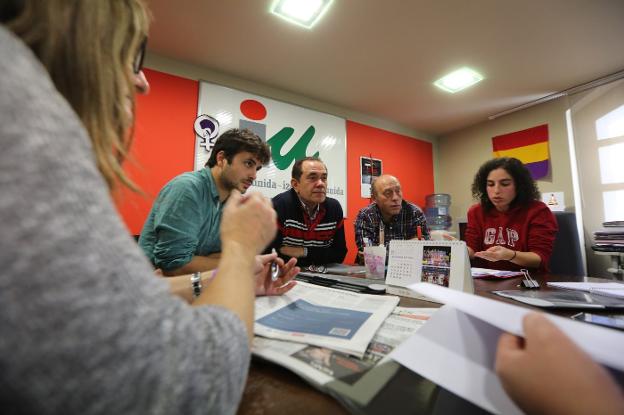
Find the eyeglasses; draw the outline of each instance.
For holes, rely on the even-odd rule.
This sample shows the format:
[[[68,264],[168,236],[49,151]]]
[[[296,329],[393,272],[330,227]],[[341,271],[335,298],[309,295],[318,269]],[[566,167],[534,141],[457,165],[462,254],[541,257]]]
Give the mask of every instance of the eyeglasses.
[[[143,67],[143,63],[145,55],[147,42],[147,37],[145,37],[140,46],[133,62],[133,71],[135,74],[139,74]]]

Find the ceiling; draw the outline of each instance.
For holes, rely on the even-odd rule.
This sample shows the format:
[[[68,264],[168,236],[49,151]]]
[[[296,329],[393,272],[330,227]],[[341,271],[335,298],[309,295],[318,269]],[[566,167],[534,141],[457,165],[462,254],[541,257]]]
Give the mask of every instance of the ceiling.
[[[311,31],[295,26],[268,13],[272,0],[147,0],[155,19],[150,31],[149,50],[164,56],[397,123],[413,130],[434,136],[439,136],[486,120],[489,116],[545,96],[624,69],[624,0],[335,0],[320,22]],[[462,66],[468,66],[482,73],[486,79],[475,86],[455,94],[445,93],[431,84],[440,77]]]

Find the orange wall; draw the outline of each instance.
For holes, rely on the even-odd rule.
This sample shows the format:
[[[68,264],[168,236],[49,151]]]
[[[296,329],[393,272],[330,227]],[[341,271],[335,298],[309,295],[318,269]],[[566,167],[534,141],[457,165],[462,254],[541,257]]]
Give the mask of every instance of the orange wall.
[[[181,173],[193,169],[195,137],[193,126],[197,113],[199,86],[198,82],[152,70],[144,69],[151,87],[150,94],[137,97],[135,136],[131,150],[131,159],[126,162],[125,170],[146,195],[139,195],[123,190],[117,197],[117,206],[131,234],[139,234],[153,202],[160,189],[171,179]]]
[[[345,263],[353,263],[357,250],[355,243],[354,222],[359,210],[369,204],[369,199],[360,198],[360,157],[364,156],[382,160],[382,173],[395,175],[401,183],[405,199],[424,208],[425,195],[433,193],[434,189],[432,143],[426,142],[347,120],[347,200],[348,210],[345,222],[345,229],[348,251]]]
[[[151,86],[150,95],[138,97],[136,114],[135,137],[131,152],[133,160],[126,163],[125,170],[147,195],[143,196],[124,191],[117,196],[117,206],[131,233],[139,234],[155,197],[164,184],[177,175],[193,169],[195,135],[193,131],[193,124],[197,114],[199,83],[194,81],[152,70],[144,70]],[[383,172],[395,175],[402,182],[404,198],[423,207],[425,194],[433,193],[433,160],[431,143],[349,121],[346,122],[347,141],[347,200],[348,208],[345,229],[348,251],[345,263],[353,263],[356,253],[354,238],[354,222],[358,211],[370,202],[360,197],[360,156],[371,156],[383,160]]]

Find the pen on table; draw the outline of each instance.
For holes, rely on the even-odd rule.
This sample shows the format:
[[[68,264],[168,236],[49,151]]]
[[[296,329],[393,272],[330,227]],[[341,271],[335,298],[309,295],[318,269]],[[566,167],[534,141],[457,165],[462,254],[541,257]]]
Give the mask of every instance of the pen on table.
[[[418,240],[422,240],[423,239],[422,236],[422,228],[419,224],[417,227],[417,238]]]
[[[276,260],[275,260],[271,262],[271,281],[275,282],[278,278],[280,273],[278,264]],[[274,247],[272,250],[273,255],[277,253]]]

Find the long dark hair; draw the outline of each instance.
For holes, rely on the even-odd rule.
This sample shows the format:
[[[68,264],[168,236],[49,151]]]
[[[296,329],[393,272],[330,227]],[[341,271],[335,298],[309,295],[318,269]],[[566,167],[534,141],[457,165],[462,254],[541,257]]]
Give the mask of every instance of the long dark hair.
[[[505,157],[492,159],[486,162],[481,166],[476,174],[471,188],[472,192],[473,198],[479,201],[482,207],[487,210],[494,207],[489,198],[487,192],[487,178],[490,172],[499,168],[504,169],[514,180],[516,195],[515,199],[511,202],[510,207],[527,205],[534,200],[540,200],[541,196],[536,184],[530,174],[529,170],[525,167],[521,161],[515,158]]]

